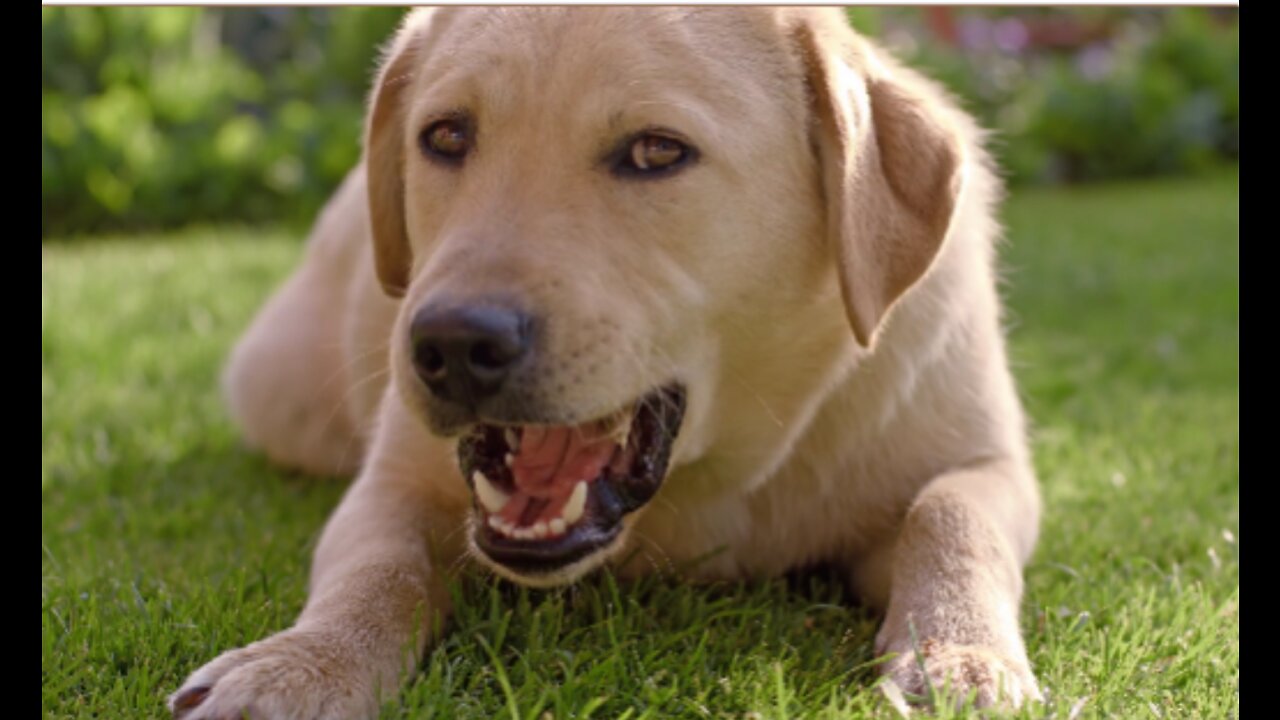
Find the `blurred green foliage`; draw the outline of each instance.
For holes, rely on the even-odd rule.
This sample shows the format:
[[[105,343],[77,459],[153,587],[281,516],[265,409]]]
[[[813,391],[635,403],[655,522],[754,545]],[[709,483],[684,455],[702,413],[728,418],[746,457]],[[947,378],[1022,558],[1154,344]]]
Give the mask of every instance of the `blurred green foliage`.
[[[221,9],[177,8],[44,8],[42,15],[42,236],[179,225],[208,220],[306,222],[358,157],[363,104],[379,51],[404,11],[392,8],[347,8],[324,10],[300,8]]]
[[[404,11],[392,8],[46,8],[42,8],[42,237],[173,226],[210,221],[307,223],[358,156],[363,103],[380,49]],[[878,37],[901,57],[948,84],[994,134],[993,148],[1013,182],[1069,181],[1197,170],[1239,155],[1239,12],[1198,9],[994,9],[954,11],[957,31],[945,38],[929,22],[931,9],[865,8],[849,12],[855,26]],[[1046,19],[1106,30],[1083,45],[1040,47],[1034,39],[1036,23]]]
[[[932,42],[924,30],[928,10],[878,9],[852,14],[855,27],[876,26],[899,56],[945,83],[993,134],[992,148],[1012,182],[1071,182],[1201,171],[1239,158],[1239,15],[1236,9],[1182,8],[1016,8],[954,11],[955,36],[953,43]]]

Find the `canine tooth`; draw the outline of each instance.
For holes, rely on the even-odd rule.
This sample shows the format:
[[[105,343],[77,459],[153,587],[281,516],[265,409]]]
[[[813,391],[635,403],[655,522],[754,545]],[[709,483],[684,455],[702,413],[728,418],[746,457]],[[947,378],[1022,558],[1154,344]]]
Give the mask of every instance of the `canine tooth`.
[[[511,453],[506,453],[504,456],[504,463],[507,467],[511,467],[513,464],[514,458]]]
[[[633,419],[633,415],[627,411],[623,411],[627,413],[616,426],[611,434],[613,440],[621,446],[625,447],[627,443],[631,429]]]
[[[583,514],[588,490],[586,480],[580,480],[575,486],[573,491],[562,512],[562,516],[566,525],[571,525],[579,520]]]
[[[563,535],[567,528],[565,520],[560,517],[558,517],[551,520],[549,524],[549,531],[551,535],[556,536]]]
[[[496,515],[490,515],[488,518],[488,525],[495,530],[501,530],[502,521],[500,517]]]
[[[512,450],[517,452],[519,451],[520,441],[519,434],[513,429],[508,428],[504,432],[505,439],[507,444]]]
[[[477,470],[473,472],[473,482],[476,494],[483,507],[491,513],[499,513],[510,499],[510,495],[495,487],[481,471]]]
[[[532,532],[535,537],[541,539],[547,537],[548,533],[548,528],[547,523],[539,520],[532,528]]]

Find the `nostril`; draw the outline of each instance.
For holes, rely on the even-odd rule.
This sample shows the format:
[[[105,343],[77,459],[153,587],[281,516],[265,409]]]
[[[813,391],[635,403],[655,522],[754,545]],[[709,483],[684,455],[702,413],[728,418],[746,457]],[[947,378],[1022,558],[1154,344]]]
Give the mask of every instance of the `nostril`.
[[[485,342],[479,342],[472,347],[469,354],[469,363],[474,367],[485,369],[493,369],[501,364],[498,360],[495,353],[495,349],[491,343]]]
[[[436,345],[428,344],[419,348],[416,359],[419,369],[427,379],[439,379],[444,376],[446,369],[446,363],[444,354]]]

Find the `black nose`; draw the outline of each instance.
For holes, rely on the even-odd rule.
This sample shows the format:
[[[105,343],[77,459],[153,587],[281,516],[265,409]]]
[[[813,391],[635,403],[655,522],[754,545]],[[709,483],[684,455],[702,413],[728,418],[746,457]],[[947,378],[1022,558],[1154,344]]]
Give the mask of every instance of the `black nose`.
[[[499,305],[470,305],[458,307],[423,306],[414,317],[409,329],[415,369],[432,393],[441,399],[471,406],[499,391],[511,371],[528,352],[530,341],[530,318],[521,312]]]

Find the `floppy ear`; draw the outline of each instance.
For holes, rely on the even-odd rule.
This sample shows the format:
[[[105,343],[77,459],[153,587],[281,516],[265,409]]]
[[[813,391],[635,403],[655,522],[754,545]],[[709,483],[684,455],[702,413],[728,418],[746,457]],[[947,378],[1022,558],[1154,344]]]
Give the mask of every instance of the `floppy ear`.
[[[392,297],[402,297],[409,284],[412,256],[405,224],[405,189],[403,173],[404,151],[404,110],[402,97],[412,81],[414,67],[420,60],[420,51],[428,16],[416,11],[408,16],[386,54],[369,104],[365,142],[365,158],[370,219],[377,275],[385,293]]]
[[[946,237],[962,186],[963,146],[955,129],[948,126],[945,113],[918,80],[877,62],[872,50],[841,21],[837,22],[804,21],[797,29],[812,91],[816,121],[814,129],[828,207],[828,227],[849,322],[860,346],[871,347],[878,325],[897,299],[926,273]]]

